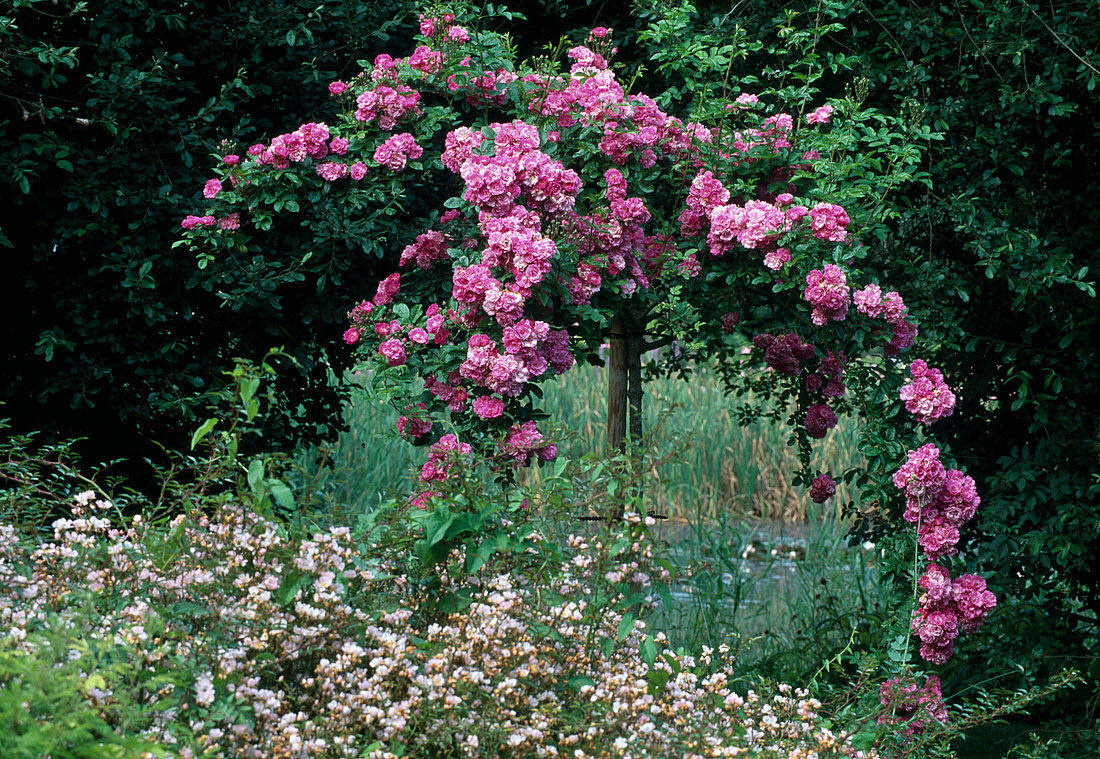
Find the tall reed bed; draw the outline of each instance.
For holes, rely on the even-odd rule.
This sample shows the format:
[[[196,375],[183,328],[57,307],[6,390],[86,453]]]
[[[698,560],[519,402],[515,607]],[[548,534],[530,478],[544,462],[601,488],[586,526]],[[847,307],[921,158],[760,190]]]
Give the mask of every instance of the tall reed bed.
[[[805,488],[791,486],[790,476],[799,467],[795,448],[788,445],[789,427],[764,418],[742,427],[735,412],[735,398],[724,394],[718,378],[704,366],[688,381],[662,377],[647,383],[644,402],[646,422],[653,428],[645,441],[653,462],[646,485],[647,505],[669,516],[695,521],[726,516],[788,521],[805,521],[810,503]],[[353,509],[372,505],[382,495],[409,489],[425,454],[400,440],[394,430],[397,413],[383,402],[360,393],[346,410],[350,428],[330,452],[337,476],[330,478],[335,502]],[[580,366],[544,386],[544,405],[552,421],[560,454],[571,458],[600,453],[605,448],[606,374],[600,367]],[[857,448],[858,426],[854,421],[844,418],[815,448],[814,467],[836,475],[859,463]],[[840,484],[834,503],[859,498],[856,490]],[[541,478],[537,468],[522,474],[528,484],[537,484]]]
[[[646,494],[648,503],[663,513],[682,519],[714,519],[721,515],[788,521],[805,521],[809,502],[805,489],[791,486],[791,475],[799,466],[796,449],[788,445],[789,427],[764,418],[742,427],[734,410],[738,400],[725,394],[718,378],[703,366],[687,381],[662,376],[647,383],[643,403],[646,423],[654,428],[645,442],[657,463],[650,468]],[[606,397],[606,374],[598,367],[582,366],[545,387],[545,408],[561,427],[563,438],[558,451],[573,458],[601,451],[605,443]],[[815,446],[815,468],[837,474],[858,464],[858,427],[852,420],[845,419]],[[833,502],[858,497],[858,492],[841,485]],[[528,475],[537,482],[537,471]]]

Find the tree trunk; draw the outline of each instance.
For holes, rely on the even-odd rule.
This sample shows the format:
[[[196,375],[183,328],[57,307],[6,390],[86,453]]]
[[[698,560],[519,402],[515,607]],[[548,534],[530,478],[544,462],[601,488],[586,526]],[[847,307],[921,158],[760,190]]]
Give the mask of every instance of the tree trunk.
[[[608,363],[608,405],[607,432],[608,446],[611,451],[620,453],[625,452],[628,414],[629,418],[630,439],[636,444],[640,443],[644,431],[642,409],[641,361],[644,321],[633,318],[632,314],[626,314],[623,319],[612,319],[609,338],[610,352]],[[622,520],[623,510],[621,503],[608,518],[612,521]]]
[[[638,327],[631,330],[627,337],[626,356],[628,380],[627,389],[630,410],[629,415],[630,437],[632,442],[636,445],[640,444],[644,432],[643,423],[642,402],[643,394],[641,372],[641,360],[643,336]]]
[[[627,337],[623,322],[613,318],[609,337],[610,351],[608,363],[608,397],[607,438],[609,450],[620,452],[625,450],[627,411],[628,368],[627,363]]]

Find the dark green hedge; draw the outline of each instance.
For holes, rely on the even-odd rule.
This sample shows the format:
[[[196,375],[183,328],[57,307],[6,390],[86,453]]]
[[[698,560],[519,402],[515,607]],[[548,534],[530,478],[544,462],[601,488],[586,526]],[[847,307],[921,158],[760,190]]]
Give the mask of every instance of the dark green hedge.
[[[93,436],[95,456],[149,455],[152,440],[180,449],[189,438],[197,394],[221,383],[218,376],[238,356],[253,358],[280,344],[299,360],[299,367],[285,361],[278,385],[283,411],[271,418],[268,441],[289,447],[322,439],[339,426],[340,396],[326,380],[348,360],[340,338],[348,304],[373,285],[378,260],[353,242],[318,252],[309,268],[279,276],[261,260],[198,272],[193,257],[172,249],[183,215],[191,212],[212,169],[220,139],[232,138],[241,151],[254,141],[294,128],[330,108],[327,83],[360,71],[355,62],[391,45],[408,46],[416,15],[405,0],[364,3],[351,0],[264,0],[161,2],[154,0],[102,0],[92,3],[34,1],[0,12],[0,160],[7,190],[0,215],[7,270],[0,286],[3,409],[19,429],[38,429],[56,437]],[[276,249],[306,251],[315,239],[294,224],[271,239]],[[245,304],[227,308],[219,294],[230,286],[254,293]]]

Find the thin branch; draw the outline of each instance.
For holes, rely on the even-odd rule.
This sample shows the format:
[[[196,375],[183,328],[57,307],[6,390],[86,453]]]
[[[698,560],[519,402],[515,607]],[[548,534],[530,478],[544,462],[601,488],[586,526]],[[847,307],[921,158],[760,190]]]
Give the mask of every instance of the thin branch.
[[[1034,8],[1029,8],[1030,11],[1043,26],[1057,41],[1061,45],[1072,55],[1095,74],[1100,75],[1100,69],[1099,69],[1080,55],[1067,43],[1063,39],[1037,12]]]

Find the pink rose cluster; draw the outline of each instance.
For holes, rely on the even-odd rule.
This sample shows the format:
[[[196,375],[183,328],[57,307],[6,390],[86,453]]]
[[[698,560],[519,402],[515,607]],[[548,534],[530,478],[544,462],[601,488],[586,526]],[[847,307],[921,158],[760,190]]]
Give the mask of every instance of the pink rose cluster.
[[[583,46],[578,46],[571,49],[567,52],[567,57],[574,61],[571,67],[571,74],[594,73],[608,68],[608,62],[603,56],[587,47]]]
[[[420,268],[430,268],[435,262],[448,260],[448,244],[449,238],[441,232],[435,231],[428,231],[417,236],[415,243],[406,246],[401,255],[399,265],[403,267],[413,264]]]
[[[933,722],[948,724],[948,713],[942,694],[940,678],[932,674],[926,680],[924,686],[919,686],[913,681],[894,678],[882,683],[880,687],[880,704],[889,710],[877,719],[877,724],[905,725],[904,735],[922,734]]]
[[[609,206],[608,211],[600,210],[586,216],[575,215],[565,221],[576,235],[579,258],[577,273],[567,284],[575,303],[585,303],[607,283],[625,295],[649,287],[651,275],[664,269],[672,261],[667,238],[647,235],[644,225],[651,219],[651,212],[641,197],[628,197],[627,181],[619,169],[611,168],[604,174],[607,185],[605,193]],[[697,261],[689,257],[677,264],[680,272],[689,277],[698,272]]]
[[[309,123],[301,125],[296,131],[276,136],[267,147],[261,143],[249,147],[248,153],[255,158],[258,164],[278,169],[286,169],[293,163],[299,163],[308,158],[318,160],[328,155],[331,151],[329,140],[331,131],[325,123]]]
[[[907,462],[893,475],[894,484],[906,494],[905,520],[918,523],[918,543],[931,561],[956,553],[960,526],[972,518],[980,502],[973,479],[956,470],[947,470],[939,460],[940,450],[930,443],[908,454]],[[975,575],[964,575],[952,581],[947,570],[935,563],[929,563],[919,583],[923,591],[912,626],[922,643],[920,653],[925,660],[935,664],[945,663],[953,653],[954,640],[960,632],[973,632],[978,629],[988,613],[996,604],[996,598],[986,587],[985,580]]]
[[[728,189],[707,169],[698,173],[691,183],[686,201],[686,206],[679,217],[681,235],[687,238],[697,237],[702,234],[709,222],[710,213],[716,208],[727,204],[731,197]]]
[[[789,205],[794,197],[788,193],[780,193],[773,204],[763,199],[751,200],[743,205],[727,205],[731,194],[708,169],[698,173],[690,186],[685,208],[679,216],[681,233],[686,237],[699,236],[709,225],[708,244],[712,255],[719,256],[733,249],[735,242],[745,249],[765,249],[765,265],[774,270],[791,260],[789,248],[774,248],[774,243],[780,235],[791,230],[796,222],[809,215],[812,234],[819,239],[838,242],[845,240],[847,236],[846,228],[850,220],[842,207],[826,203],[819,203],[810,209],[800,205]],[[741,145],[742,149],[749,150],[749,145]]]
[[[463,27],[454,24],[455,16],[449,13],[445,13],[438,17],[430,17],[421,13],[419,17],[419,30],[422,35],[430,39],[437,37],[447,40],[455,44],[462,44],[470,40],[469,31]]]
[[[391,338],[382,342],[379,346],[378,353],[387,360],[389,366],[394,367],[404,365],[407,359],[407,355],[403,342],[398,338]]]
[[[349,164],[338,160],[323,160],[328,156],[345,156],[349,146],[348,138],[332,136],[327,124],[310,122],[302,125],[297,130],[274,137],[268,145],[261,143],[252,145],[247,152],[255,161],[254,166],[264,166],[279,170],[287,169],[293,164],[312,161],[314,173],[330,183],[349,175],[355,181],[363,179],[367,173],[367,166],[361,160]],[[180,224],[184,229],[191,230],[200,227],[216,227],[221,230],[234,231],[240,229],[240,212],[233,212],[224,217],[188,215]],[[241,157],[235,154],[226,154],[221,161],[229,172],[228,177],[234,187],[241,181]],[[210,179],[204,184],[203,197],[209,200],[217,199],[224,188],[222,180]]]
[[[766,250],[763,261],[765,266],[773,271],[778,270],[791,261],[791,254],[789,249],[783,247]]]
[[[430,375],[424,379],[424,388],[448,407],[452,413],[462,413],[467,410],[469,398],[469,391],[462,384],[462,379],[457,370],[448,374],[446,382],[442,381]]]
[[[830,121],[834,110],[832,106],[827,105],[823,105],[806,116],[806,122],[812,124],[824,124]]]
[[[466,186],[464,198],[488,216],[512,216],[515,202],[520,196],[531,209],[558,215],[570,209],[581,187],[579,175],[541,152],[538,128],[518,120],[510,123],[490,124],[495,133],[493,156],[479,155],[473,152],[482,146],[485,137],[479,132],[462,127],[447,135],[442,159],[444,166],[461,176]],[[537,228],[537,224],[529,219],[525,226]]]
[[[732,334],[736,325],[740,322],[740,314],[736,312],[726,312],[721,319],[721,327],[724,334]]]
[[[199,216],[191,215],[186,216],[181,222],[181,227],[186,230],[190,230],[202,227],[216,227],[221,230],[234,231],[240,228],[240,216],[238,212],[233,212],[224,217],[216,217],[212,215]]]
[[[505,403],[503,399],[491,396],[478,396],[474,401],[472,405],[473,411],[477,416],[483,419],[490,419],[497,418],[503,415],[505,407]]]
[[[755,348],[764,351],[763,357],[767,365],[779,373],[794,377],[800,373],[802,363],[811,359],[815,354],[816,350],[813,344],[804,342],[797,334],[792,333],[776,336],[766,333],[760,333],[753,337],[752,341]]]
[[[917,326],[905,318],[909,310],[898,293],[893,291],[884,293],[877,284],[870,284],[853,294],[853,300],[857,311],[873,319],[883,318],[891,326],[891,338],[884,348],[885,355],[894,356],[912,346],[918,332]]]
[[[352,345],[358,342],[366,328],[366,323],[374,307],[373,303],[369,301],[363,301],[351,309],[347,315],[351,325],[345,332],[343,338],[347,344]]]
[[[754,249],[770,241],[780,234],[790,229],[791,225],[785,212],[777,206],[762,200],[750,200],[744,206],[732,205],[721,205],[713,208],[709,213],[710,229],[707,239],[711,256],[719,256],[731,250],[735,241],[746,249]]]
[[[500,451],[505,458],[510,459],[515,466],[525,466],[529,464],[534,456],[543,461],[553,460],[556,456],[556,448],[554,444],[547,442],[542,434],[537,428],[535,421],[529,420],[521,424],[512,426],[500,445]]]
[[[817,373],[808,374],[805,380],[806,388],[812,392],[821,392],[824,397],[830,398],[842,397],[847,390],[843,380],[845,373],[845,357],[843,353],[836,354],[831,351],[821,360]]]
[[[506,415],[507,398],[519,396],[527,382],[548,372],[566,372],[574,363],[566,330],[552,330],[547,322],[525,317],[525,308],[534,288],[548,276],[557,247],[541,230],[545,218],[565,219],[580,188],[579,176],[541,152],[538,129],[521,121],[492,124],[491,155],[480,154],[490,146],[482,133],[461,127],[446,135],[443,164],[464,179],[466,200],[478,207],[478,226],[484,246],[478,263],[452,268],[452,296],[458,310],[449,310],[451,323],[468,332],[465,359],[442,380],[429,375],[424,387],[454,413],[471,412],[484,421]],[[384,338],[378,353],[390,367],[406,363],[409,351],[449,336],[439,304],[428,309],[424,326],[387,321],[378,309],[388,306],[400,292],[400,274],[387,276],[372,301],[375,333]],[[402,254],[401,264],[427,268],[437,261],[448,260],[448,237],[438,231],[421,234]],[[509,459],[528,461],[530,452],[544,458],[553,453],[554,447],[542,442],[531,426],[518,425],[502,444]],[[642,210],[623,199],[621,214],[638,215]],[[471,387],[487,388],[493,395],[471,396]],[[445,476],[445,468],[433,467],[429,472],[435,480]],[[396,147],[402,135],[386,140]],[[471,238],[462,247],[478,244]]]
[[[426,75],[437,73],[442,70],[445,57],[443,52],[434,50],[427,46],[417,46],[413,53],[406,59],[406,63],[411,67],[420,71]]]
[[[932,442],[909,452],[907,461],[893,476],[893,483],[906,494],[905,520],[911,523],[919,523],[918,541],[927,556],[934,560],[957,553],[957,544],[960,538],[959,528],[973,517],[980,503],[973,479],[958,470],[947,470],[939,460],[940,451]]]
[[[522,79],[535,87],[534,96],[528,107],[542,116],[555,120],[558,127],[570,127],[577,123],[603,125],[603,136],[599,144],[600,150],[618,165],[623,166],[634,156],[645,169],[655,165],[659,156],[677,157],[697,150],[696,140],[710,141],[712,136],[709,130],[697,124],[686,124],[662,111],[652,99],[644,95],[636,95],[628,101],[623,90],[601,54],[586,47],[577,47],[568,52],[574,64],[568,81],[563,88],[561,79],[540,74],[531,74]]]
[[[463,61],[466,71],[458,74],[451,74],[448,78],[447,89],[454,93],[465,96],[466,102],[474,106],[482,106],[486,105],[505,106],[512,92],[508,86],[518,79],[513,72],[505,68],[491,70],[485,69],[479,74],[469,67],[470,62],[468,58]]]
[[[400,291],[401,283],[400,273],[395,272],[389,275],[380,282],[376,289],[376,292],[371,301],[375,307],[381,306],[391,303]]]
[[[430,432],[432,428],[432,420],[426,416],[426,406],[423,402],[405,407],[406,414],[400,416],[397,423],[397,429],[403,439],[414,440],[423,436]]]
[[[350,167],[346,164],[336,161],[324,161],[315,165],[314,170],[316,174],[327,181],[332,182],[348,175],[350,171]]]
[[[809,406],[806,412],[805,427],[810,437],[816,439],[824,438],[829,430],[836,426],[838,419],[832,408],[826,404],[814,404]]]
[[[942,373],[938,370],[930,367],[923,360],[917,359],[911,363],[910,372],[913,378],[913,382],[900,388],[900,397],[908,411],[921,423],[930,424],[941,418],[949,416],[953,413],[956,397],[944,382]]]
[[[582,217],[571,210],[581,184],[577,174],[541,153],[538,129],[519,120],[506,124],[491,124],[495,132],[493,156],[475,154],[483,141],[482,134],[463,128],[448,135],[442,163],[461,175],[467,187],[463,198],[480,208],[479,225],[489,244],[482,257],[483,266],[505,269],[512,277],[515,291],[526,301],[531,287],[541,281],[549,271],[556,245],[540,231],[544,219],[553,219],[574,232],[579,256],[576,274],[566,283],[575,303],[583,303],[603,286],[605,276],[629,275],[632,279],[622,285],[624,292],[648,285],[643,261],[634,252],[654,250],[641,227],[650,217],[642,199],[626,197],[626,184],[618,170],[607,171],[609,214],[601,211]],[[480,280],[493,274],[468,268],[460,276]],[[482,283],[496,292],[510,289],[494,279]],[[490,313],[482,303],[481,293],[464,299]],[[519,311],[506,309],[503,323],[517,317]],[[514,296],[505,294],[504,306],[518,302]],[[484,302],[492,305],[496,299],[486,291]],[[522,200],[528,208],[518,207],[516,200]],[[467,294],[464,282],[457,289]]]
[[[812,234],[819,239],[834,242],[844,242],[847,238],[847,226],[850,222],[849,216],[841,206],[824,202],[816,204],[809,212]]]
[[[450,433],[443,436],[429,448],[429,458],[421,468],[420,479],[425,482],[445,480],[448,472],[460,456],[472,454],[472,447],[469,443],[459,442],[455,434]]]
[[[467,357],[458,370],[461,377],[501,395],[515,397],[520,394],[526,382],[545,373],[548,367],[561,374],[573,366],[573,358],[568,349],[568,333],[564,330],[551,330],[546,323],[525,319],[504,329],[503,350],[491,337],[482,333],[472,335],[467,342]]]
[[[987,589],[985,580],[977,575],[967,574],[952,580],[947,570],[935,563],[930,563],[918,584],[923,590],[911,627],[921,641],[920,656],[928,662],[939,665],[944,663],[953,655],[955,638],[961,633],[973,633],[979,629],[990,611],[997,605],[996,597]]]
[[[377,120],[378,127],[385,131],[392,131],[401,121],[416,117],[420,114],[419,102],[421,94],[405,85],[392,82],[378,85],[360,94],[356,100],[355,119],[361,122],[369,123]]]
[[[215,226],[217,222],[216,216],[210,215],[203,216],[187,215],[181,223],[181,227],[186,230],[190,230],[197,227],[208,226]]]
[[[806,286],[803,296],[813,307],[811,318],[815,325],[823,326],[830,320],[843,321],[847,316],[850,297],[846,276],[842,270],[834,264],[825,264],[822,270],[813,270],[806,276]]]
[[[394,172],[403,170],[408,160],[416,160],[422,156],[423,150],[411,133],[400,133],[390,137],[377,147],[373,156],[374,161]]]

